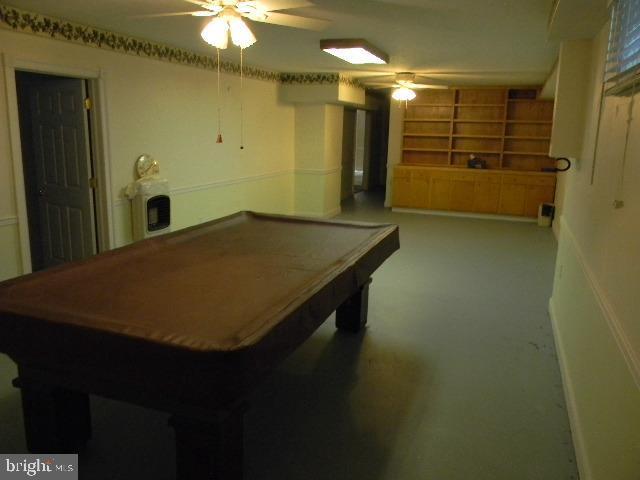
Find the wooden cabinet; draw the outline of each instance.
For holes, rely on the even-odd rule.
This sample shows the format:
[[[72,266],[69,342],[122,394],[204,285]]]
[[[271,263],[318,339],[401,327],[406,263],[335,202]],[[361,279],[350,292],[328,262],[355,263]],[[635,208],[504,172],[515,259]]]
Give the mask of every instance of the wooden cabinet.
[[[393,205],[399,207],[408,207],[423,208],[416,206],[412,199],[412,193],[410,173],[410,169],[398,169],[394,172],[393,185]]]
[[[475,183],[474,200],[474,212],[492,214],[497,213],[500,200],[501,187],[500,178],[498,175],[496,180],[484,181],[484,179],[480,179]]]
[[[435,210],[533,217],[537,217],[538,207],[541,203],[552,202],[554,198],[556,181],[555,174],[549,173],[489,170],[476,170],[445,167],[425,167],[400,165],[395,167],[393,187],[393,207],[399,207]]]

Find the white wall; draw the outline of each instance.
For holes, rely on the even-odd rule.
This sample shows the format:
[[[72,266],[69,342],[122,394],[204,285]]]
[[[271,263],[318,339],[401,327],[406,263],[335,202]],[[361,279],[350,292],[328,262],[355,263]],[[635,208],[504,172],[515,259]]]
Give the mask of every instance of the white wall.
[[[162,175],[169,179],[174,195],[173,227],[180,228],[242,209],[287,213],[294,212],[294,106],[278,101],[278,83],[245,78],[243,93],[239,89],[239,76],[222,75],[223,144],[216,144],[217,113],[216,78],[213,72],[0,29],[0,52],[8,62],[29,62],[60,67],[103,72],[112,181],[112,189],[116,243],[120,245],[130,240],[129,205],[122,195],[122,188],[133,179],[133,163],[141,153],[150,153],[160,162]],[[0,279],[21,273],[17,260],[20,256],[16,219],[16,207],[9,137],[9,122],[4,76],[0,76],[0,249]],[[239,104],[241,93],[244,105],[244,150],[240,150],[240,113]]]
[[[295,108],[295,150],[296,154],[295,167],[295,210],[299,215],[328,217],[335,215],[340,212],[340,187],[342,148],[343,107],[338,105],[318,104],[297,104]]]
[[[596,141],[601,84],[608,30],[605,26],[592,43],[589,95],[585,100],[587,110],[582,151],[575,168],[563,175],[563,198],[559,234],[559,248],[553,295],[550,304],[571,416],[572,426],[582,480],[637,480],[640,476],[640,302],[637,297],[640,292],[640,117],[640,96],[636,94],[634,118],[629,130],[629,145],[626,168],[622,167],[623,148],[627,129],[626,122],[630,98],[608,98],[603,109],[597,151],[594,155]],[[614,209],[613,202],[617,199],[624,199],[624,208]],[[590,184],[593,161],[596,162],[594,182]],[[619,188],[620,176],[624,174],[624,189]]]
[[[389,116],[388,146],[387,161],[386,193],[384,206],[391,207],[392,203],[393,179],[394,166],[400,163],[402,159],[404,109],[402,107],[402,102],[392,100],[390,105]]]

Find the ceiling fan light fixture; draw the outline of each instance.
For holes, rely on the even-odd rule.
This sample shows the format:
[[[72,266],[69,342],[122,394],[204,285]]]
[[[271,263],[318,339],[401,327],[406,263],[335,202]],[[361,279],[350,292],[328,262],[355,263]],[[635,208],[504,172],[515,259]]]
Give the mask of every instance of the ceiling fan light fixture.
[[[229,25],[225,19],[221,17],[216,17],[207,24],[201,32],[201,36],[205,42],[219,49],[226,49],[228,45],[228,37]]]
[[[363,39],[326,39],[320,41],[320,48],[326,52],[352,64],[385,64],[389,62],[389,56],[384,52]]]
[[[233,44],[241,48],[246,48],[254,44],[257,40],[253,33],[243,20],[239,17],[233,17],[229,19],[229,27]]]
[[[392,94],[392,98],[399,101],[408,101],[412,100],[416,97],[416,93],[412,90],[406,87],[401,87],[394,90]]]

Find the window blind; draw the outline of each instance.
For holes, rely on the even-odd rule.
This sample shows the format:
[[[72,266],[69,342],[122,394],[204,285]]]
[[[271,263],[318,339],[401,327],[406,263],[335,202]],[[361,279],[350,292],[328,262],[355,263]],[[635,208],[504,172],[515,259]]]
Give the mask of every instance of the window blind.
[[[613,3],[611,19],[611,25],[606,63],[605,78],[607,85],[607,90],[619,90],[628,87],[640,71],[640,0],[617,0]]]

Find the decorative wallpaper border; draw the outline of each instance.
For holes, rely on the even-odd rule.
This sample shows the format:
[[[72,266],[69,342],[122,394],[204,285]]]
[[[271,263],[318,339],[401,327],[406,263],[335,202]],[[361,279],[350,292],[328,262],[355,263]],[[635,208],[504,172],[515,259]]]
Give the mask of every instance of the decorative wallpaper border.
[[[26,11],[0,4],[0,24],[4,24],[16,31],[24,32],[98,48],[108,50],[190,66],[212,70],[217,69],[217,62],[213,57],[195,53],[187,50],[108,31],[39,14]],[[280,73],[251,67],[244,67],[243,72],[246,77],[269,81],[279,81]],[[225,61],[220,64],[222,72],[240,75],[240,65]]]
[[[303,73],[280,73],[280,83],[287,84],[321,85],[330,84],[341,84],[357,88],[365,88],[358,80],[339,73],[331,72],[307,72]]]
[[[209,56],[200,54],[184,49],[170,46],[56,18],[0,4],[0,26],[4,25],[16,31],[28,33],[97,48],[189,66],[211,70],[217,70],[217,62],[213,55]],[[339,83],[359,88],[364,88],[358,81],[338,73],[283,73],[244,66],[243,71],[244,76],[255,79],[290,84],[335,84]],[[240,75],[240,65],[229,61],[221,61],[220,68],[224,73]]]

